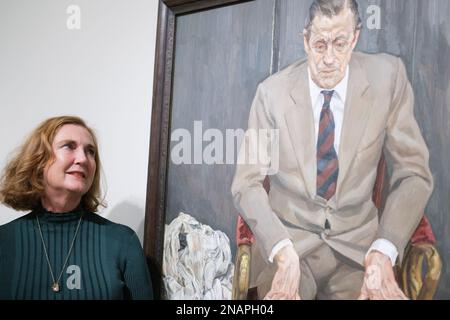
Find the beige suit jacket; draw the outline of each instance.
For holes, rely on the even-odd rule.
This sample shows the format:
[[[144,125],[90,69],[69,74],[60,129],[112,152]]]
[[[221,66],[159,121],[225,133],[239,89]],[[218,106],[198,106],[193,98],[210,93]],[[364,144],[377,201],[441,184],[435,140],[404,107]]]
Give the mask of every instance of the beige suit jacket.
[[[316,151],[315,130],[308,82],[307,61],[301,61],[270,77],[259,85],[250,113],[248,125],[249,129],[279,129],[279,171],[270,177],[271,189],[268,195],[262,185],[265,176],[261,173],[270,166],[259,161],[251,163],[238,164],[232,186],[232,193],[237,209],[254,233],[259,250],[252,252],[262,257],[266,264],[274,245],[287,237],[292,240],[301,259],[324,243],[362,266],[365,254],[375,239],[382,238],[392,241],[399,252],[400,259],[409,240],[420,221],[433,187],[433,181],[429,166],[429,153],[413,113],[414,95],[401,59],[386,54],[372,55],[354,52],[351,59],[349,79],[341,139],[338,156],[340,170],[335,196],[328,202],[316,195]],[[390,168],[390,190],[381,220],[372,201],[372,194],[379,160],[383,149]],[[258,146],[242,146],[239,159],[249,158],[249,151],[257,147],[264,157],[274,159],[271,150],[278,149],[258,141]],[[326,218],[330,224],[331,230],[325,230]]]

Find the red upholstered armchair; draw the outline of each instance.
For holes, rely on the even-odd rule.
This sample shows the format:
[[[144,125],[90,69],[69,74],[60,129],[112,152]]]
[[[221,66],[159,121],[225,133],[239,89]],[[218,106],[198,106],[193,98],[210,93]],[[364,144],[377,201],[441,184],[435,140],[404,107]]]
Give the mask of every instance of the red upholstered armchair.
[[[396,266],[396,276],[401,288],[408,297],[414,300],[431,300],[435,294],[441,273],[442,263],[438,252],[435,246],[436,240],[428,219],[424,217],[414,234],[405,252],[405,256],[401,266]],[[238,219],[236,237],[238,248],[236,255],[234,280],[233,283],[233,300],[241,300],[255,297],[249,293],[251,246],[255,240],[251,231],[243,219],[240,216]],[[383,156],[379,163],[376,182],[374,187],[373,198],[374,203],[379,210],[383,207],[387,184],[386,179],[387,173],[385,160]],[[264,187],[268,193],[270,188],[270,183],[267,177],[264,182]],[[424,260],[426,267],[425,273],[423,273],[423,264]]]

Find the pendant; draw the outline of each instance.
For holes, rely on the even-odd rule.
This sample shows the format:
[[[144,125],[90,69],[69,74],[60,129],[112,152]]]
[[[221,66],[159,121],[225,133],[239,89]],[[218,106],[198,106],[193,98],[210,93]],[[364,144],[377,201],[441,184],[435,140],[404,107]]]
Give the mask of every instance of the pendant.
[[[52,291],[55,292],[59,292],[60,290],[60,288],[59,283],[55,282],[56,283],[53,283],[52,287]]]

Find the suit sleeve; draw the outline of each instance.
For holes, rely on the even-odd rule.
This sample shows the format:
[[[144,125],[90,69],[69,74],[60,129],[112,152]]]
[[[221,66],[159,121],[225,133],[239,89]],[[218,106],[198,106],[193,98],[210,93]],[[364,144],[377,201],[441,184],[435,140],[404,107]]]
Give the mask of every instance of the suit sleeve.
[[[414,96],[403,62],[398,58],[398,67],[391,108],[387,124],[387,134],[384,149],[389,167],[391,170],[389,192],[380,223],[378,238],[385,238],[394,244],[398,250],[400,259],[402,259],[405,248],[423,216],[426,205],[433,189],[433,179],[429,167],[429,152],[418,125],[414,116]]]
[[[263,182],[267,174],[271,175],[271,164],[279,155],[273,150],[278,150],[275,146],[277,139],[273,139],[276,135],[276,125],[268,110],[269,104],[263,83],[259,86],[251,108],[248,125],[248,129],[240,149],[236,171],[231,189],[235,205],[239,212],[254,234],[260,248],[263,257],[268,260],[272,250],[275,245],[282,240],[286,239],[290,239],[290,235],[270,206],[268,195],[263,187]]]

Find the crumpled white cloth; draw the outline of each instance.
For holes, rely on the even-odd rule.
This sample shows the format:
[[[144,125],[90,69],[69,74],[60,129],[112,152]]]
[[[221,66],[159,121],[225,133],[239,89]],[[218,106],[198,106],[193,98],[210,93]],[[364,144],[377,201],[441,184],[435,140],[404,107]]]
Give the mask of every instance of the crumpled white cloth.
[[[231,300],[232,284],[234,269],[232,261],[229,238],[222,231],[214,231],[211,227],[202,224],[188,214],[182,213],[166,227],[164,247],[163,278],[166,291],[166,298],[172,300]]]

